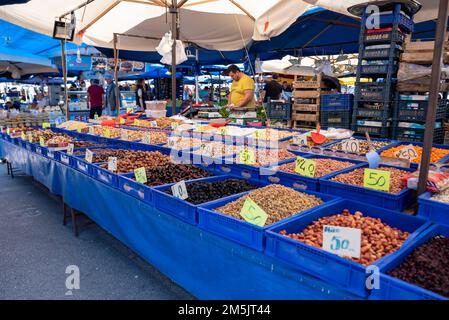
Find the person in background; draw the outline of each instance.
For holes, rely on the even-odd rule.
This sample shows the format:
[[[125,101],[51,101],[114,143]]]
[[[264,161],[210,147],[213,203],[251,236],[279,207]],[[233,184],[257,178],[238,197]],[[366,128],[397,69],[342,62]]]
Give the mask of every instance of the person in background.
[[[13,103],[11,101],[7,101],[4,106],[4,109],[8,111],[10,111],[13,107]]]
[[[117,104],[117,100],[116,89],[117,87],[113,79],[112,75],[106,75],[105,78],[107,85],[105,101],[105,106],[107,114],[111,116],[116,116],[118,111]]]
[[[290,101],[292,97],[292,91],[293,91],[291,86],[285,81],[284,80],[282,87],[282,99],[287,100],[285,101]]]
[[[69,91],[77,91],[78,89],[75,83],[72,83],[69,89]]]
[[[35,99],[36,95],[36,91],[34,87],[30,86],[28,89],[28,92],[29,102],[33,102]]]
[[[272,80],[266,83],[263,90],[263,94],[264,98],[263,102],[266,103],[270,100],[279,100],[281,96],[282,90],[282,85],[277,81],[279,77],[278,77],[277,73],[272,75]]]
[[[103,101],[104,89],[99,85],[99,81],[98,79],[94,79],[92,80],[91,81],[91,86],[89,87],[87,92],[88,96],[88,107],[90,110],[90,119],[94,119],[96,113],[100,118],[102,114],[103,105]]]
[[[147,88],[145,81],[145,79],[139,79],[137,83],[136,92],[136,104],[140,111],[144,111],[145,109],[145,101],[147,101],[149,100]]]
[[[38,93],[36,100],[36,107],[39,109],[44,108],[49,105],[48,98],[43,95],[45,94],[41,93]]]
[[[235,65],[230,65],[227,70],[227,74],[234,80],[231,86],[231,91],[228,99],[228,103],[231,108],[255,108],[256,105],[255,100],[254,91],[255,93],[255,85],[254,81],[250,77],[245,74]]]

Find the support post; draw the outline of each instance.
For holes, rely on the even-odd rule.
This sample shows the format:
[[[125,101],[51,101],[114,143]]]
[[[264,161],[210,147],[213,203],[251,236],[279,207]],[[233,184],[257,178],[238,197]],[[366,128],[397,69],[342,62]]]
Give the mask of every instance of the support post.
[[[61,40],[61,55],[62,67],[64,82],[64,101],[66,112],[66,120],[69,121],[70,119],[69,109],[68,96],[67,74],[66,55],[65,48],[65,44],[64,40]]]
[[[419,195],[426,192],[426,187],[428,176],[431,152],[433,143],[435,120],[436,122],[436,111],[439,97],[441,74],[442,59],[445,41],[446,41],[445,37],[447,28],[448,10],[449,0],[440,0],[439,5],[439,9],[436,32],[431,78],[428,109],[427,109],[425,130],[423,151],[422,155],[419,179],[418,192]]]
[[[121,108],[120,110],[121,105],[120,101],[121,101],[120,97],[120,93],[118,81],[118,51],[117,46],[118,40],[118,36],[115,32],[114,35],[114,73],[115,89],[116,101],[117,115],[120,116],[120,114]]]
[[[172,114],[174,115],[176,114],[177,98],[176,75],[176,41],[178,37],[178,25],[177,27],[178,19],[178,15],[177,0],[172,0],[172,7],[170,8],[170,12],[172,16],[172,21],[171,25],[173,41],[172,52],[172,75],[171,79],[172,85]]]

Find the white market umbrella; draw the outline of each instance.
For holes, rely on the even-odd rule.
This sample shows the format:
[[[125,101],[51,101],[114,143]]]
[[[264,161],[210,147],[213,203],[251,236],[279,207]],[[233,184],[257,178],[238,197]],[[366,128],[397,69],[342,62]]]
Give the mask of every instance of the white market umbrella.
[[[27,53],[22,51],[3,48],[0,52],[0,73],[11,72],[13,79],[18,79],[25,75],[33,74],[48,73],[58,73],[58,70],[54,64],[48,59],[38,56]]]

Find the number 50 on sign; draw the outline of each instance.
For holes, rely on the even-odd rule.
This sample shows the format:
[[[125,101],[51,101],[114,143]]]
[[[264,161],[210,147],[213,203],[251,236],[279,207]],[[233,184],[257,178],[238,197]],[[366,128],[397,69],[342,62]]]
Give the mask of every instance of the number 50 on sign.
[[[390,192],[391,173],[387,171],[370,169],[365,169],[364,178],[364,187],[367,188],[383,191]]]

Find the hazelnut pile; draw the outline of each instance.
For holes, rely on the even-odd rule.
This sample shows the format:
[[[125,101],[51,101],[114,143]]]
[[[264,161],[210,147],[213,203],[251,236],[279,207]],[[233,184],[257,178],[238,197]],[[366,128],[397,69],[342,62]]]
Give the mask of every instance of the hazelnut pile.
[[[319,158],[311,158],[310,160],[315,161],[316,165],[316,170],[315,177],[322,177],[329,174],[354,166],[354,164],[349,162],[335,160],[331,159]],[[274,167],[273,169],[279,171],[296,174],[296,162],[291,162],[278,167]]]

